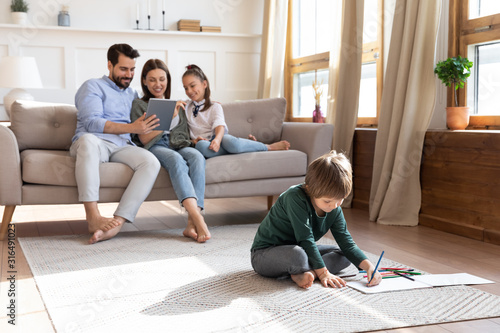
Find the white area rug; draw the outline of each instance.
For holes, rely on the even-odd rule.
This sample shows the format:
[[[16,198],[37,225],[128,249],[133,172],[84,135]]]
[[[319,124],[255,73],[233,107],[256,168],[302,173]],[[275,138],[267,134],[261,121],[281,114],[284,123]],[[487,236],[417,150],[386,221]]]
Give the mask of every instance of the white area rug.
[[[308,290],[299,289],[291,280],[278,280],[261,277],[252,270],[250,262],[250,248],[258,225],[211,227],[213,239],[204,244],[198,244],[182,236],[182,230],[174,230],[122,233],[112,240],[87,246],[88,235],[20,238],[20,243],[57,332],[292,332],[357,332],[500,316],[500,297],[465,286],[444,287],[373,294],[364,294],[350,288],[335,289],[323,287],[317,282]],[[391,266],[398,263],[383,258],[380,266]],[[374,261],[378,260],[378,255],[367,254]],[[333,243],[328,239],[323,239],[321,243]],[[353,265],[346,272],[356,270]]]

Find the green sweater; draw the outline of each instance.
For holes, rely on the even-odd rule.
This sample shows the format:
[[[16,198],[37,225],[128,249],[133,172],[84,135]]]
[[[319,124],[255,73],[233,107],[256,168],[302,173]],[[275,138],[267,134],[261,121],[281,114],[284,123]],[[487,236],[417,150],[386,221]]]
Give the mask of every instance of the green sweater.
[[[310,264],[313,269],[318,269],[326,267],[316,245],[316,241],[325,235],[330,230],[333,236],[346,257],[355,265],[358,267],[361,262],[367,258],[355,243],[347,229],[346,222],[340,207],[327,214],[323,217],[318,217],[309,197],[302,187],[303,183],[291,187],[280,195],[278,199],[260,225],[254,239],[252,249],[258,249],[281,245],[299,245],[304,249],[308,256]]]

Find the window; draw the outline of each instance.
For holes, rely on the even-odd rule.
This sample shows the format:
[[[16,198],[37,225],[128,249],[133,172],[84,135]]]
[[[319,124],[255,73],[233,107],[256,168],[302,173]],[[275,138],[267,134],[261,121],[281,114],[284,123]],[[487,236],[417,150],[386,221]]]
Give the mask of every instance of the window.
[[[329,64],[331,44],[334,37],[332,32],[335,28],[330,15],[336,8],[338,0],[289,0],[289,20],[287,44],[285,95],[288,101],[287,121],[312,121],[312,115],[315,108],[315,100],[313,83],[317,84],[322,92],[320,100],[320,106],[322,113],[326,117],[329,74]],[[363,51],[358,125],[376,125],[382,90],[382,81],[383,66],[381,53],[382,47],[382,26],[383,0],[366,0],[364,6]]]
[[[471,109],[470,128],[485,128],[500,129],[500,123],[500,4],[499,0],[450,0],[449,56],[453,57],[458,55],[465,56],[474,63],[471,74],[465,89],[459,89],[459,105],[468,105]],[[448,99],[451,100],[451,88],[448,92]]]

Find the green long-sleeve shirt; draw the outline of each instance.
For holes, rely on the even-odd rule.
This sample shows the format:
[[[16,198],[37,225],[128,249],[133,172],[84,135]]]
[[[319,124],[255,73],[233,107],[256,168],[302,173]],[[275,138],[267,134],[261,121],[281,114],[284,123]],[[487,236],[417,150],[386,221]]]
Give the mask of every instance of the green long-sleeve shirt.
[[[357,266],[367,258],[355,243],[347,229],[346,222],[340,207],[328,213],[322,218],[317,215],[309,197],[302,187],[303,183],[291,187],[280,195],[278,199],[260,225],[254,239],[252,249],[257,249],[282,245],[299,245],[304,249],[308,256],[310,264],[313,269],[318,269],[326,267],[316,245],[316,241],[323,237],[329,229],[347,259]]]

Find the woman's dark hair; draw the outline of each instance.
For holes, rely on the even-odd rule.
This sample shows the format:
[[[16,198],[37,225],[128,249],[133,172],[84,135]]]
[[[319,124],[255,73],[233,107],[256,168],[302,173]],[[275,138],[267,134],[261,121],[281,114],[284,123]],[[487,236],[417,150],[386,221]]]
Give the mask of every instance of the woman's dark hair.
[[[114,67],[118,62],[119,54],[122,54],[132,59],[136,59],[140,56],[139,52],[135,49],[133,49],[130,45],[126,44],[113,44],[108,50],[107,54],[107,58],[112,64]]]
[[[198,78],[201,82],[206,81],[207,85],[204,95],[205,102],[203,108],[199,111],[203,111],[209,108],[212,104],[211,100],[210,99],[210,87],[209,82],[207,78],[201,69],[201,68],[196,65],[192,64],[187,66],[186,65],[186,70],[182,77],[183,78],[189,75],[192,75]]]
[[[164,97],[169,100],[171,92],[171,76],[167,66],[162,60],[156,59],[150,59],[144,64],[141,75],[141,85],[144,95],[142,98],[143,101],[148,102],[150,98],[154,98],[154,96],[149,90],[147,86],[143,82],[146,78],[147,74],[152,70],[157,69],[162,69],[166,74],[167,84],[166,89],[164,93]]]

